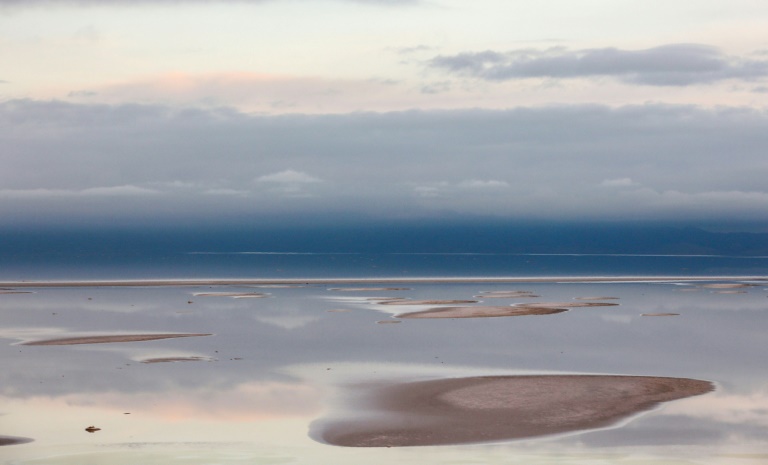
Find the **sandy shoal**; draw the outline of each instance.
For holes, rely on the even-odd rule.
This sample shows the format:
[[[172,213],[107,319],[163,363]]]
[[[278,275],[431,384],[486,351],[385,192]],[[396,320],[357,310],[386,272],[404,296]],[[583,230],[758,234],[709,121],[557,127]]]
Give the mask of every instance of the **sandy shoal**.
[[[410,319],[451,318],[473,318],[496,317],[521,316],[532,315],[545,315],[565,312],[568,310],[564,308],[530,307],[493,306],[458,306],[454,307],[439,307],[423,311],[406,313],[396,315],[397,318]]]
[[[709,381],[679,378],[588,375],[541,375],[537,376],[498,376],[445,379],[390,385],[374,391],[369,399],[376,411],[356,417],[322,421],[313,426],[313,437],[329,444],[353,447],[387,447],[441,445],[502,441],[563,433],[609,426],[629,416],[652,408],[660,403],[708,393],[715,388]]]
[[[200,293],[193,293],[193,296],[200,297],[221,297],[244,298],[262,298],[269,297],[269,294],[252,292],[245,292],[247,293],[239,292],[202,292]]]
[[[0,446],[6,446],[20,444],[28,443],[33,441],[33,439],[28,438],[5,436],[0,435]]]
[[[328,291],[353,292],[365,292],[388,291],[404,291],[411,290],[411,288],[399,287],[360,287],[356,288],[329,288]]]
[[[618,306],[618,303],[608,302],[589,302],[579,301],[577,302],[536,302],[515,304],[516,307],[531,308],[568,308],[591,307]]]
[[[112,335],[83,336],[79,337],[58,338],[25,342],[20,345],[34,346],[90,344],[109,343],[135,342],[174,338],[208,336],[213,335],[209,333],[169,333],[165,334],[134,334]]]
[[[716,283],[712,284],[704,284],[699,287],[710,289],[735,289],[752,287],[756,286],[755,284],[737,283]]]
[[[199,361],[212,361],[210,358],[197,356],[192,356],[188,357],[164,357],[152,358],[141,360],[141,363],[147,364],[164,363],[182,362]]]
[[[397,299],[395,300],[386,300],[378,302],[379,305],[406,306],[431,305],[443,305],[466,304],[477,303],[477,300],[417,300]]]

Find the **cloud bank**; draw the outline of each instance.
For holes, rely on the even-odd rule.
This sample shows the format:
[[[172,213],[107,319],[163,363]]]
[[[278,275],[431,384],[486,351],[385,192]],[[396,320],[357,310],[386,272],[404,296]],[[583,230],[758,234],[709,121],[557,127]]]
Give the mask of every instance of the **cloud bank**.
[[[492,51],[472,52],[437,56],[426,62],[429,67],[460,75],[491,81],[501,81],[530,78],[548,78],[561,79],[611,77],[627,83],[655,86],[686,86],[700,84],[708,84],[728,79],[751,81],[768,77],[768,60],[730,56],[712,46],[696,44],[670,44],[642,50],[624,50],[616,48],[602,48],[573,50],[563,47],[556,47],[544,49],[518,49],[505,52]]]
[[[18,100],[0,103],[0,203],[0,222],[10,224],[34,217],[52,221],[83,221],[101,218],[171,222],[182,218],[257,217],[261,215],[349,215],[357,217],[443,217],[489,215],[507,218],[704,219],[709,221],[768,218],[768,163],[764,149],[768,144],[768,111],[729,107],[712,109],[674,105],[645,105],[614,108],[594,105],[557,106],[503,110],[416,111],[322,115],[250,115],[230,109],[181,109],[158,105],[89,105],[47,101]]]

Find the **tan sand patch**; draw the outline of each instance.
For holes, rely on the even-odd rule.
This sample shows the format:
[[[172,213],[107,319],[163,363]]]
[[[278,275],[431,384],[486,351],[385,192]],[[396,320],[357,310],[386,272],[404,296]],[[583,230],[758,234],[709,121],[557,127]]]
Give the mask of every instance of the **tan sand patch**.
[[[388,291],[403,291],[412,290],[411,288],[399,287],[362,287],[358,288],[328,288],[329,291],[355,292],[365,292]]]
[[[515,304],[514,307],[539,308],[568,308],[591,307],[613,306],[617,306],[620,304],[605,302],[533,302],[531,303],[523,303]]]
[[[734,289],[751,287],[755,287],[755,284],[739,283],[716,283],[712,284],[704,284],[699,287],[713,289]]]
[[[312,433],[314,437],[329,444],[353,447],[387,447],[443,445],[503,441],[606,427],[639,412],[651,409],[660,403],[708,393],[715,388],[709,381],[680,378],[584,375],[542,375],[538,376],[498,376],[445,379],[392,385],[380,388],[371,393],[371,402],[378,411],[361,417],[319,422]]]
[[[378,303],[381,305],[443,305],[464,304],[477,303],[477,300],[409,300],[398,300],[384,301]]]
[[[488,295],[513,294],[524,295],[533,293],[532,291],[516,290],[499,290],[495,291],[481,291],[480,293],[484,295]]]
[[[252,292],[205,292],[201,293],[194,293],[193,295],[197,297],[221,297],[244,298],[264,298],[269,296],[269,294]]]
[[[483,294],[475,295],[474,297],[483,299],[494,298],[537,298],[541,296],[529,293],[515,293],[517,292],[504,293],[498,292],[500,293],[487,294]]]
[[[141,360],[141,363],[147,364],[162,363],[184,362],[197,361],[212,361],[212,359],[207,357],[193,356],[189,356],[187,357],[164,357],[152,358]]]
[[[618,297],[598,296],[590,296],[588,297],[575,297],[574,300],[619,300],[619,298]]]
[[[135,342],[175,338],[189,337],[208,336],[213,335],[206,333],[168,333],[164,334],[135,334],[113,335],[83,336],[78,337],[60,338],[25,342],[20,345],[38,346],[45,345],[65,345],[88,344]]]
[[[4,436],[0,435],[0,446],[5,446],[21,444],[32,442],[34,441],[33,439],[20,437]]]
[[[496,317],[540,315],[552,314],[566,312],[568,309],[560,308],[549,308],[539,307],[535,308],[527,307],[497,306],[462,306],[458,307],[440,307],[418,312],[407,313],[396,315],[397,318],[412,319],[441,318],[473,318]]]

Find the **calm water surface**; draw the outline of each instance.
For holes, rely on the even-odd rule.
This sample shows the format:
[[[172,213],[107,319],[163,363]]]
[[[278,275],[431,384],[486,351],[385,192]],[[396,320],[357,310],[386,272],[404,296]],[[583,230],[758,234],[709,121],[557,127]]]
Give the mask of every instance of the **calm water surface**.
[[[124,464],[147,463],[212,464],[347,464],[370,463],[589,464],[638,463],[691,464],[768,464],[768,382],[764,352],[768,317],[768,292],[765,284],[741,289],[717,289],[682,283],[534,283],[530,284],[410,283],[401,291],[334,291],[332,284],[295,287],[220,286],[32,288],[30,293],[0,294],[0,400],[0,435],[34,439],[30,443],[0,447],[0,464]],[[670,403],[608,429],[498,444],[380,449],[339,448],[314,441],[308,435],[311,424],[345,407],[365,383],[519,373],[587,373],[687,377],[716,382],[717,392]],[[530,299],[485,299],[484,305],[507,305],[524,301],[563,302],[582,297],[617,297],[618,307],[577,308],[554,315],[475,319],[396,320],[395,312],[424,309],[380,305],[371,297],[402,297],[414,299],[471,299],[482,291],[527,290],[541,297]],[[303,258],[309,277],[351,275],[365,267],[392,272],[393,262],[357,256],[267,257],[255,275],[242,272],[254,264],[253,255],[237,256],[229,272],[241,277],[267,277],[265,262],[295,275]],[[25,341],[86,335],[126,333],[212,333],[208,336],[137,342],[56,346],[22,346]],[[750,262],[682,257],[670,268],[724,271],[733,268],[746,275],[765,265],[758,258]],[[419,275],[473,261],[471,256],[430,256],[405,270]],[[212,277],[232,275],[193,267],[180,274],[184,263],[176,263],[150,277]],[[152,271],[117,267],[100,278],[147,277]],[[265,299],[194,295],[212,292],[269,293]],[[30,277],[72,279],[72,275],[57,275],[55,269],[28,271]],[[190,263],[225,263],[223,256],[189,256]],[[477,267],[465,275],[499,275],[502,269]],[[616,257],[601,257],[592,272],[602,274]],[[555,258],[527,257],[542,266]],[[680,316],[650,317],[642,313],[676,313]],[[84,269],[73,275],[92,278],[93,270]],[[142,363],[155,358],[192,360]],[[321,266],[332,260],[343,262],[339,268]],[[102,429],[92,434],[84,431],[90,424]],[[578,261],[585,257],[559,258]]]

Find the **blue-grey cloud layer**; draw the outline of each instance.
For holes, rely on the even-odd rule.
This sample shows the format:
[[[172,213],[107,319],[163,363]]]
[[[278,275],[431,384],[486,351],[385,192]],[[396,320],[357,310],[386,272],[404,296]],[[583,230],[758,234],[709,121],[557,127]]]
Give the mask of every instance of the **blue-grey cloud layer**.
[[[711,46],[695,44],[672,44],[641,50],[625,50],[614,48],[604,48],[573,50],[562,47],[543,49],[521,49],[504,52],[493,51],[471,52],[435,57],[428,62],[428,66],[462,75],[493,81],[501,81],[528,78],[552,78],[561,79],[599,77],[613,77],[628,83],[658,86],[681,86],[710,83],[728,79],[756,80],[768,76],[768,60],[752,59],[730,56]]]
[[[5,223],[34,216],[50,218],[180,216],[330,213],[348,212],[375,215],[418,215],[493,214],[507,217],[580,218],[704,218],[751,219],[768,217],[768,162],[764,154],[768,143],[768,112],[738,108],[705,109],[692,106],[650,105],[615,108],[587,105],[492,110],[420,111],[334,115],[251,116],[232,110],[181,110],[161,106],[89,105],[19,100],[0,103],[0,212]]]

